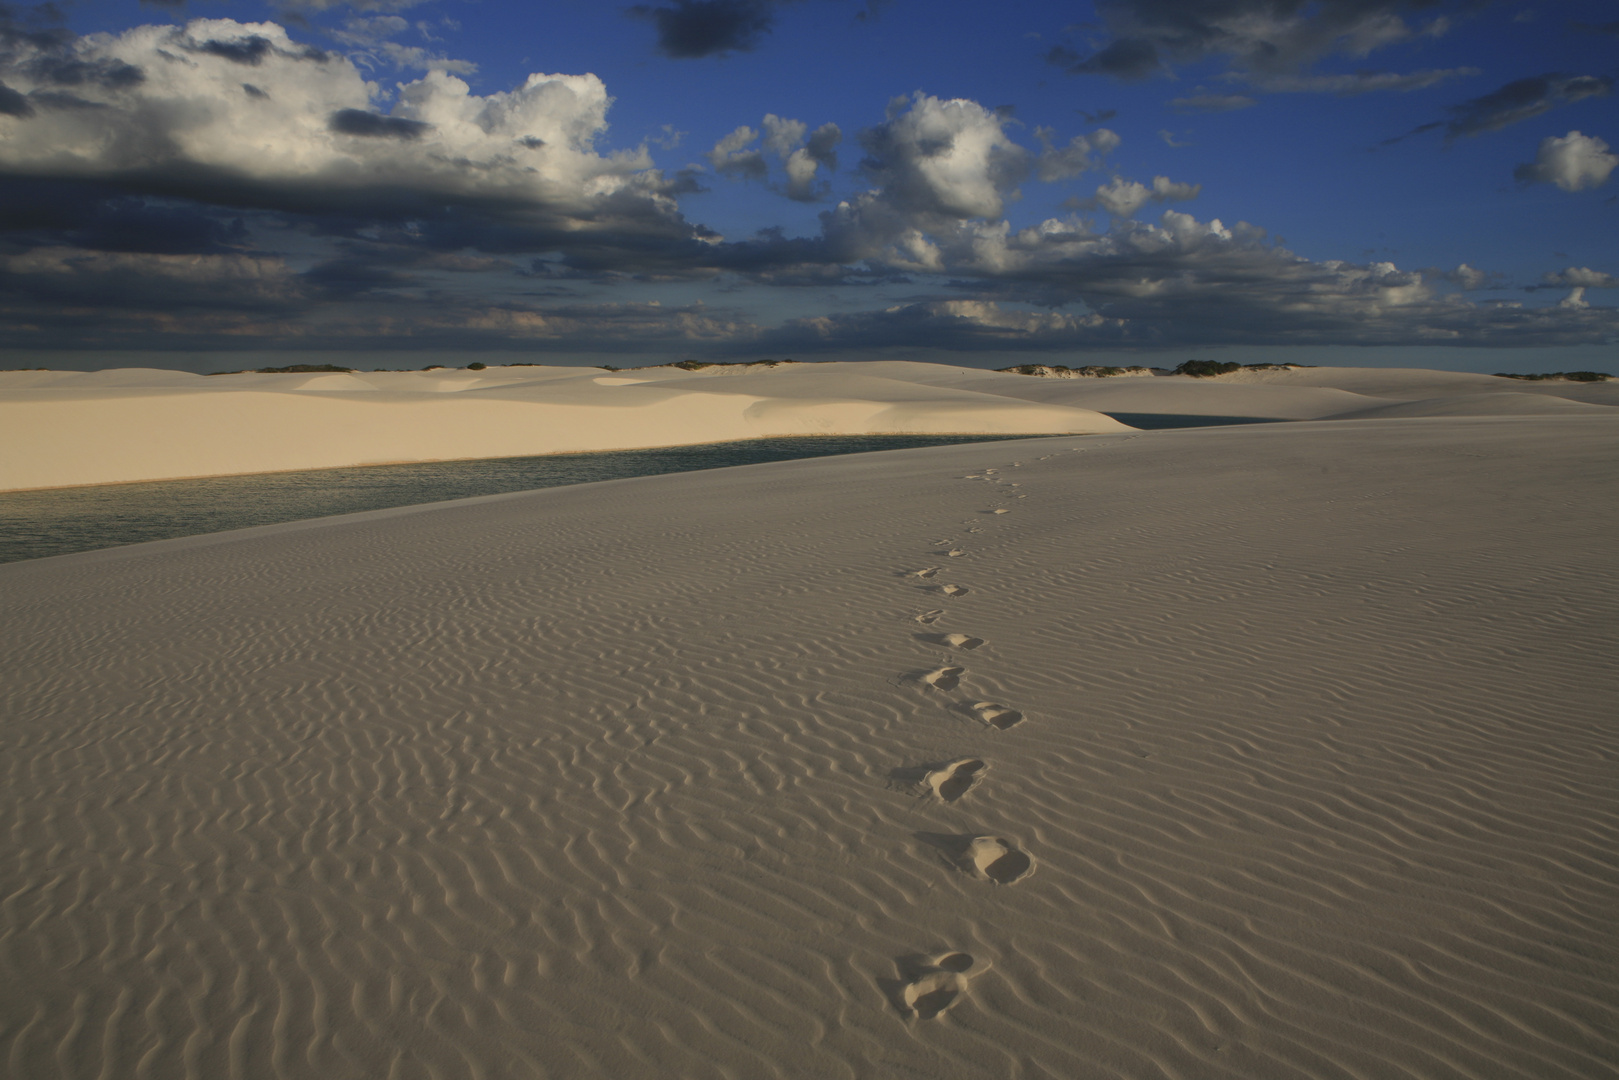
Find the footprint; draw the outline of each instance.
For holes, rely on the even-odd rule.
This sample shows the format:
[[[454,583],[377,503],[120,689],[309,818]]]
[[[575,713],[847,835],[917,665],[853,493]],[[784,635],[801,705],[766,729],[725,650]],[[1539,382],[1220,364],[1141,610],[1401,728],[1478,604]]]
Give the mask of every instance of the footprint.
[[[1034,870],[1034,859],[1004,839],[988,836],[976,836],[969,841],[960,859],[960,867],[980,879],[1003,885],[1013,884],[1027,877]]]
[[[950,557],[962,557],[967,553],[961,549],[950,549],[942,553]]]
[[[979,782],[988,766],[982,759],[965,758],[954,761],[929,771],[923,778],[923,783],[945,802],[953,802],[959,800]]]
[[[953,666],[945,666],[933,670],[919,677],[919,681],[931,687],[945,691],[955,690],[959,684],[959,677],[966,672],[963,667]]]
[[[1005,731],[1026,719],[1022,713],[993,702],[977,702],[971,706],[971,710],[978,719],[988,726]]]
[[[936,590],[946,596],[955,597],[968,594],[971,591],[967,587],[954,584],[945,584],[936,587]]]
[[[944,609],[934,609],[915,615],[915,621],[926,625],[931,625],[945,614]]]
[[[993,510],[992,513],[996,515],[1002,515],[1010,513],[1011,511],[1007,509],[1002,508]]]
[[[931,578],[936,575],[941,568],[937,567],[930,567],[909,572],[907,576],[925,579]]]
[[[917,833],[916,838],[937,849],[953,867],[977,879],[1001,885],[1011,885],[1029,876],[1035,868],[1034,859],[1005,839],[988,835]]]
[[[946,634],[921,634],[916,636],[921,640],[934,644],[966,650],[975,650],[986,643],[984,639],[961,633],[950,633]]]
[[[899,966],[903,980],[897,997],[903,1011],[922,1020],[932,1019],[942,1014],[960,1000],[968,989],[970,979],[988,968],[989,963],[976,961],[969,953],[947,952],[930,956],[919,956],[900,961]]]

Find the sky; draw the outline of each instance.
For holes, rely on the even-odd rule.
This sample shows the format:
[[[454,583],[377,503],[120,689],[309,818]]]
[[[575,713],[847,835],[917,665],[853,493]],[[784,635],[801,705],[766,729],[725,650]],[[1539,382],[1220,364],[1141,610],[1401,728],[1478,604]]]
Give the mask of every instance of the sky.
[[[97,0],[0,7],[0,367],[168,366],[207,371],[264,362],[407,366],[477,359],[628,366],[677,360],[914,359],[987,367],[1024,363],[1173,365],[1190,358],[1415,366],[1484,371],[1619,370],[1619,9],[1608,0],[1493,2],[1489,0],[1120,0],[972,3],[943,0],[524,0]]]

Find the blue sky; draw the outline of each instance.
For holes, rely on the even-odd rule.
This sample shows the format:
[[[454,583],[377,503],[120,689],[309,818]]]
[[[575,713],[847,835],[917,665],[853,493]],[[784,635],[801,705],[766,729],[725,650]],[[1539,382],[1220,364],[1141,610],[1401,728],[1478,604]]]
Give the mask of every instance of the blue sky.
[[[61,366],[167,361],[205,371],[240,353],[522,355],[550,362],[636,364],[678,359],[906,357],[968,364],[1137,362],[1169,365],[1194,355],[1514,370],[1608,367],[1619,339],[1618,23],[1611,3],[1186,0],[971,4],[882,0],[657,0],[645,4],[188,0],[180,3],[84,3],[0,8],[0,326],[11,358]]]

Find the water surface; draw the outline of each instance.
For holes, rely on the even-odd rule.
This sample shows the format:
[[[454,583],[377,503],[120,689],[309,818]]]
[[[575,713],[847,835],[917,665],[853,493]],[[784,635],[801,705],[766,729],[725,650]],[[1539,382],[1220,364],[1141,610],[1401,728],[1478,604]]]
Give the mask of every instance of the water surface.
[[[656,449],[359,467],[0,493],[0,563],[136,543],[392,507],[598,481],[832,455],[1029,437],[1027,436],[832,436],[773,438]]]

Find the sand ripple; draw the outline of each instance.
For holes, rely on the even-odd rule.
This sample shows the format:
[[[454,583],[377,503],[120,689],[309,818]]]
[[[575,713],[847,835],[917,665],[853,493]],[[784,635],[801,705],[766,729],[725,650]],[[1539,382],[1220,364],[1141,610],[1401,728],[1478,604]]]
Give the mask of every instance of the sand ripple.
[[[1607,419],[1432,420],[1211,430],[946,448],[619,482],[0,567],[0,705],[7,870],[0,900],[0,1058],[15,1077],[1321,1077],[1600,1077],[1619,1059],[1619,811],[1613,484],[1619,429]],[[973,514],[1014,463],[1025,500],[977,534],[934,630],[992,641],[953,669],[912,620],[939,592],[901,574]],[[1039,864],[996,888],[989,839]],[[972,874],[940,857],[947,839],[963,838]],[[948,770],[937,782],[894,782],[905,767]]]

